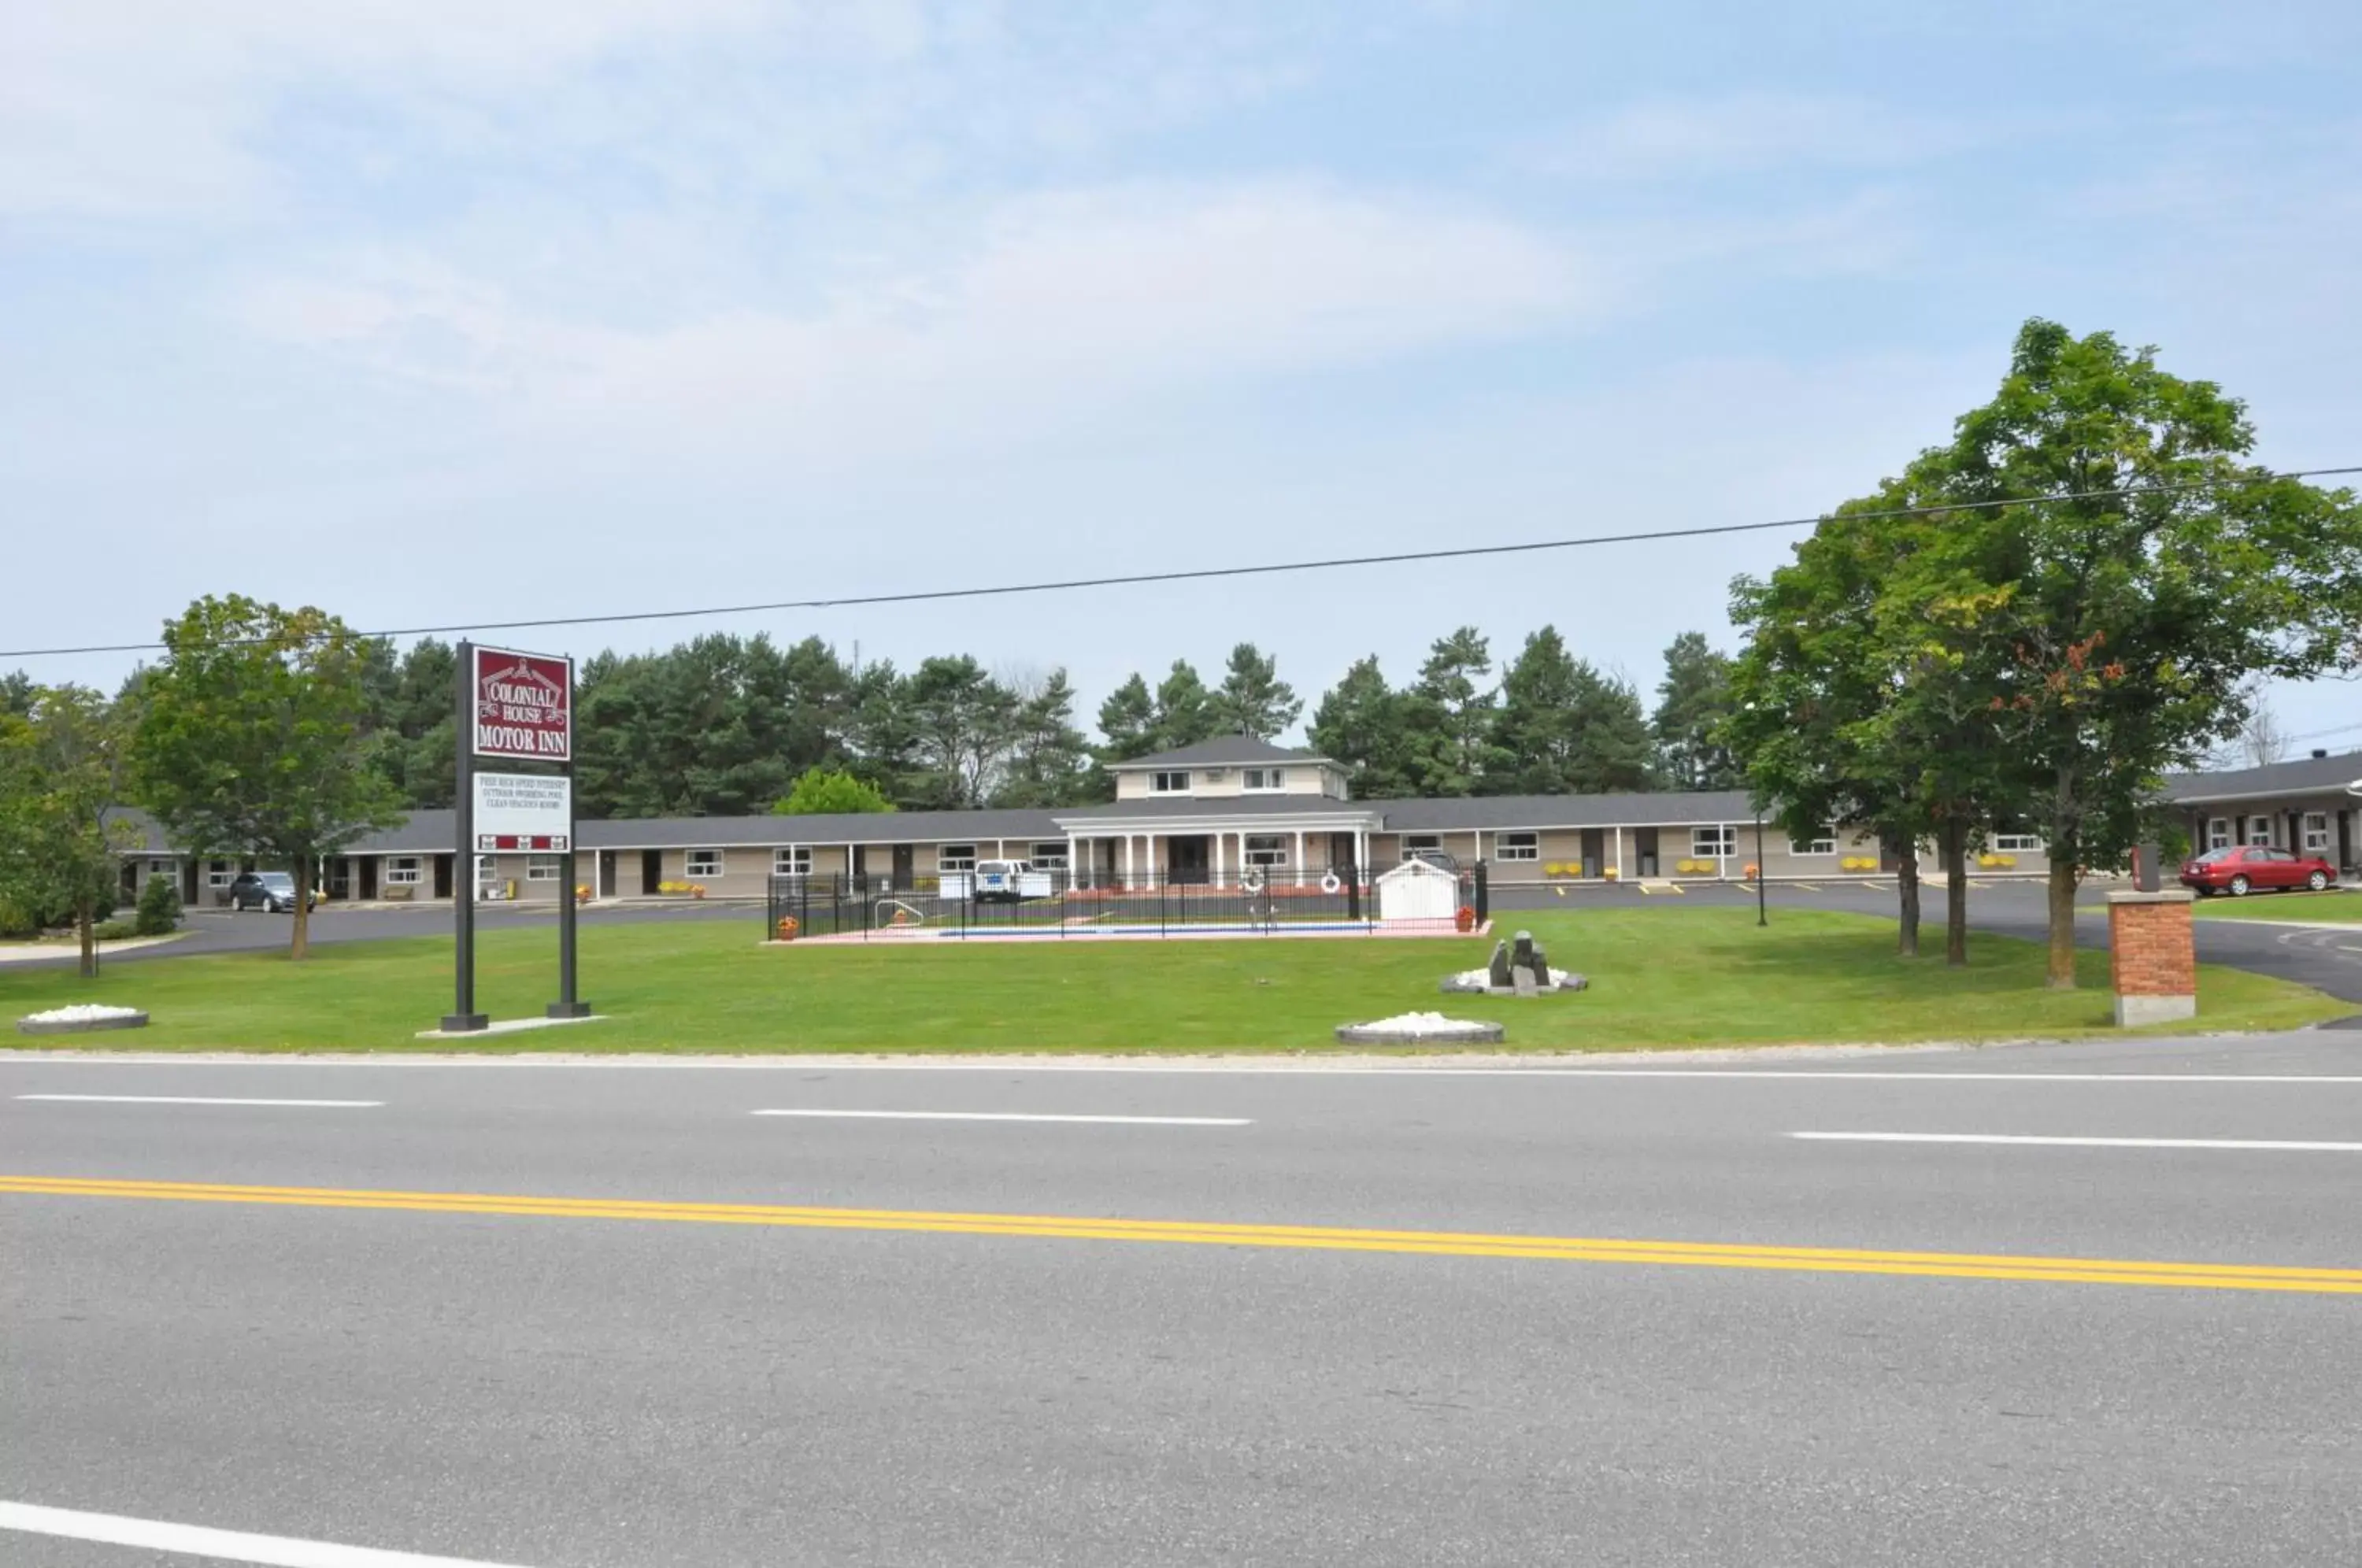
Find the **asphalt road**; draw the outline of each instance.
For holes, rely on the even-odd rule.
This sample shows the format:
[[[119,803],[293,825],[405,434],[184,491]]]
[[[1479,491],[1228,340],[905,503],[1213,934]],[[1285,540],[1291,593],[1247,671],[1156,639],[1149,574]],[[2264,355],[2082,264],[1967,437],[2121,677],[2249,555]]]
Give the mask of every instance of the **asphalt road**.
[[[2362,1036],[2328,1032],[2248,1042],[2123,1043],[1725,1064],[1658,1058],[1502,1071],[668,1064],[0,1062],[0,1562],[82,1565],[194,1561],[17,1527],[191,1543],[190,1526],[509,1564],[1738,1563],[2353,1563],[2362,1546]],[[355,1563],[261,1545],[227,1560]]]

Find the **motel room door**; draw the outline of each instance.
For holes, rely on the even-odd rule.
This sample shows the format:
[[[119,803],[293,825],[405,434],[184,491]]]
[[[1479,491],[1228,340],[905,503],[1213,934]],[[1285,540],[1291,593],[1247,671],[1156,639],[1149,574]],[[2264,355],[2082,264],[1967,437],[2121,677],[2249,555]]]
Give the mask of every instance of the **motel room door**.
[[[914,846],[909,844],[901,844],[891,846],[891,887],[897,890],[909,890],[915,880],[914,867]]]

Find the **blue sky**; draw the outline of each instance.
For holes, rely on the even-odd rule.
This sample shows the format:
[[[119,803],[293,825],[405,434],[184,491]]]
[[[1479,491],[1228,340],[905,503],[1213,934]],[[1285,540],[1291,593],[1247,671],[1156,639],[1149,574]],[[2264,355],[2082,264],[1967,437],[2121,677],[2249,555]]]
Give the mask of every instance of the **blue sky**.
[[[2349,6],[1595,6],[1488,4],[774,6],[753,0],[373,0],[302,7],[249,0],[175,8],[94,1],[0,17],[0,486],[6,647],[137,639],[204,591],[318,602],[367,627],[897,590],[1723,523],[1816,512],[1869,488],[1989,392],[2025,316],[2112,329],[2249,400],[2268,462],[2362,462],[2362,308],[2350,279],[2362,226],[2362,12]],[[967,650],[1010,672],[1068,666],[1091,703],[1127,672],[1259,641],[1308,698],[1369,651],[1405,679],[1433,636],[1472,621],[1505,653],[1548,621],[1590,658],[1652,687],[1662,646],[1692,627],[1727,646],[1727,580],[1784,559],[1786,536],[1231,584],[713,622],[899,659]],[[2362,691],[2334,682],[2278,697],[2293,731],[2362,723]],[[530,633],[517,641],[576,654],[675,641],[681,624]],[[37,677],[112,682],[128,657],[33,660]]]

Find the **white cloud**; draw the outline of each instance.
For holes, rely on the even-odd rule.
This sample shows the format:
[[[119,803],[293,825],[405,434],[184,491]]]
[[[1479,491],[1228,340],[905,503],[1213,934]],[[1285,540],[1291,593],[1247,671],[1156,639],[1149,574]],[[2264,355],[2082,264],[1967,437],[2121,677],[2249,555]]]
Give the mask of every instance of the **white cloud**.
[[[388,375],[473,391],[498,404],[491,415],[518,425],[665,444],[785,444],[826,458],[1018,436],[1117,398],[1202,385],[1231,376],[1316,370],[1583,326],[1596,320],[1615,293],[1609,272],[1568,241],[1481,213],[1298,183],[1211,188],[1131,187],[1023,198],[994,210],[940,263],[865,268],[804,310],[742,304],[637,329],[563,315],[495,282],[418,257],[373,258],[256,287],[240,303],[245,321],[281,340],[357,359]]]

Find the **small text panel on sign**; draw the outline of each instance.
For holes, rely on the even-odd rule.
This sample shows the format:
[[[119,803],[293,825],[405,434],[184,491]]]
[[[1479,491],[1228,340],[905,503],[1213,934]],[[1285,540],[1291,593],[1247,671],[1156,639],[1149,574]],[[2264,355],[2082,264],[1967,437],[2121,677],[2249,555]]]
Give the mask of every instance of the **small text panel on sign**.
[[[562,852],[568,848],[571,827],[571,780],[566,777],[480,772],[473,775],[473,830],[477,851],[520,850]]]
[[[570,662],[565,658],[480,646],[472,648],[475,756],[563,763],[570,760]]]

